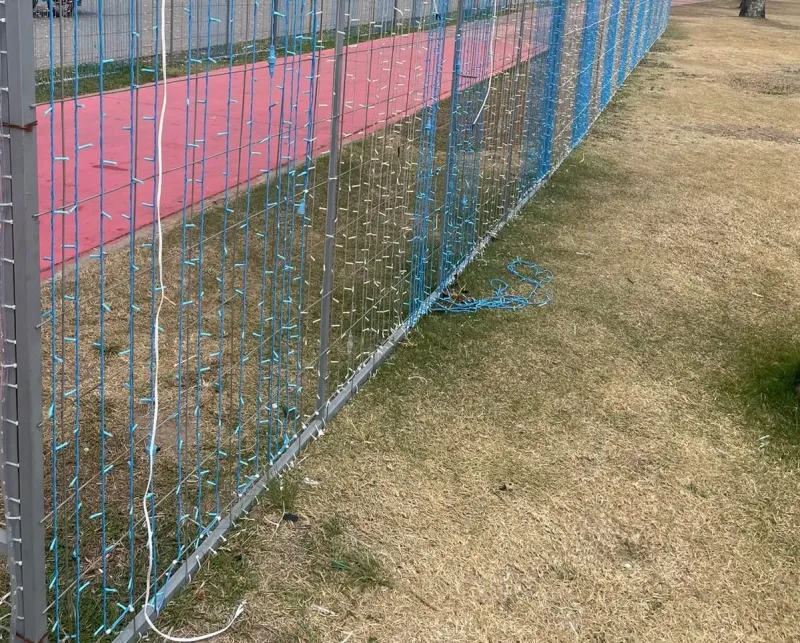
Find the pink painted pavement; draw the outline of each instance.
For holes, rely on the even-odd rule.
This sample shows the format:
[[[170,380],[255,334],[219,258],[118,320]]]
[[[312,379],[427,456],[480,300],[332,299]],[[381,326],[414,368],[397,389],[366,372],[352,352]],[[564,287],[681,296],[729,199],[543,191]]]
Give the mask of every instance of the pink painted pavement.
[[[153,225],[155,133],[156,87],[151,83],[132,91],[128,89],[87,96],[38,109],[40,257],[43,272],[87,253],[125,237],[132,231]],[[198,75],[169,81],[163,150],[162,217],[182,212],[184,207],[221,193],[269,168],[278,167],[305,155],[311,97],[312,55],[278,58],[272,78],[266,62]],[[345,142],[365,135],[418,111],[423,106],[428,34],[424,32],[366,42],[346,47],[346,83],[342,127]],[[312,157],[329,151],[334,51],[325,49],[316,60]],[[498,24],[492,73],[512,67],[517,59],[517,19],[510,24]],[[451,28],[445,36],[439,100],[450,95],[455,37]],[[532,24],[526,25],[522,59],[529,58],[534,52]],[[488,63],[479,68],[461,70],[475,84],[489,75]],[[248,145],[250,120],[252,124],[252,146]],[[164,87],[158,88],[159,109]],[[296,137],[285,135],[294,126]],[[255,89],[251,106],[251,79]],[[248,151],[252,156],[248,173]]]

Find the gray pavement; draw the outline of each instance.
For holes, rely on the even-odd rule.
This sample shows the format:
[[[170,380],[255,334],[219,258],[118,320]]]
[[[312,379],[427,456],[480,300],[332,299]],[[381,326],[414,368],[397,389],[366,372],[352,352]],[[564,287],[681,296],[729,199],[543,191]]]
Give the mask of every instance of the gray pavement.
[[[128,61],[132,54],[136,57],[154,55],[156,44],[157,0],[83,0],[74,17],[49,17],[46,0],[40,0],[34,12],[36,69],[47,69],[51,60],[55,67],[99,63],[101,54],[105,60]],[[273,20],[272,1],[260,0],[256,10],[254,0],[165,0],[165,26],[168,52],[175,55],[187,52],[190,48],[204,51],[210,41],[211,46],[225,46],[232,40],[237,43],[270,38]],[[400,20],[430,14],[432,0],[375,0],[371,2],[352,3],[359,8],[351,18],[353,26],[391,21],[393,13],[397,13]],[[276,36],[311,30],[312,4],[310,0],[274,0],[277,14],[274,21]],[[316,0],[318,28],[327,30],[333,27],[335,0]],[[443,4],[448,0],[437,0]]]

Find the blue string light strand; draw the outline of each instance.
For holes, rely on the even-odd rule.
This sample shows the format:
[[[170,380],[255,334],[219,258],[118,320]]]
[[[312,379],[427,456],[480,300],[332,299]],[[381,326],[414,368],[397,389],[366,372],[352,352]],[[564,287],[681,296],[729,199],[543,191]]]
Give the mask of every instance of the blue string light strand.
[[[46,570],[51,637],[72,643],[111,640],[132,624],[147,595],[159,611],[184,566],[226,527],[243,498],[264,485],[266,472],[283,465],[316,429],[298,437],[327,412],[306,389],[320,373],[324,253],[331,239],[331,288],[325,342],[329,362],[324,383],[328,402],[348,398],[384,350],[429,312],[471,314],[489,310],[518,311],[551,303],[553,274],[537,264],[517,258],[478,298],[452,284],[488,241],[559,166],[665,27],[670,7],[664,0],[241,0],[152,0],[97,0],[78,17],[38,12],[37,93],[42,156],[49,144],[49,165],[40,169],[43,312],[41,317],[47,465]],[[333,116],[331,79],[338,64],[342,73],[335,187],[327,180]],[[157,119],[169,84],[165,162],[157,164]],[[164,235],[156,222],[155,175],[162,179]],[[156,238],[163,243],[164,291],[156,275]],[[155,302],[167,296],[157,335],[154,348]],[[330,189],[337,190],[329,234],[327,205]],[[152,460],[157,465],[148,493],[143,476]],[[164,416],[153,422],[158,385]],[[151,522],[153,552],[142,545]],[[144,570],[151,562],[153,571],[146,595]],[[341,7],[338,38],[335,7]]]
[[[492,295],[481,298],[468,297],[465,292],[453,287],[446,288],[438,301],[431,309],[435,312],[462,313],[472,314],[484,310],[495,310],[518,311],[528,307],[541,307],[550,303],[553,298],[549,285],[553,279],[552,271],[535,263],[517,258],[507,265],[507,271],[521,283],[531,286],[527,294],[514,294],[506,281],[498,278],[491,279],[489,284],[492,289]]]

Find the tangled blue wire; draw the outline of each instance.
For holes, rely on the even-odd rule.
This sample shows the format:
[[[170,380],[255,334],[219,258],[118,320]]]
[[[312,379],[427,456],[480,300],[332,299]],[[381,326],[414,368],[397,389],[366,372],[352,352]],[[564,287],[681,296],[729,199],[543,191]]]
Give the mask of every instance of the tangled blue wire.
[[[493,291],[492,295],[478,299],[467,296],[453,288],[446,289],[438,301],[433,307],[433,311],[443,311],[457,313],[474,313],[485,309],[517,311],[529,306],[542,307],[552,302],[552,293],[546,285],[552,282],[553,276],[551,271],[535,263],[517,258],[507,266],[507,270],[522,283],[529,284],[531,288],[527,295],[517,295],[509,292],[509,284],[504,280],[497,278],[490,280],[490,285]]]

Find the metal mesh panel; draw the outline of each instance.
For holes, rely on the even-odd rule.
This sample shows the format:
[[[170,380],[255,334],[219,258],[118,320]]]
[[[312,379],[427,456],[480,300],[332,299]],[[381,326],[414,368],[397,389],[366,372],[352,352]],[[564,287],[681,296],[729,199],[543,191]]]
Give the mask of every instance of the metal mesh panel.
[[[39,522],[46,535],[39,593],[52,639],[127,641],[147,629],[140,610],[157,613],[272,476],[284,468],[308,440],[319,436],[333,416],[510,217],[517,212],[584,136],[617,89],[665,27],[669,4],[660,0],[170,0],[83,0],[78,7],[41,0],[24,26],[31,35],[29,102],[37,101],[38,139],[26,148],[4,132],[1,166],[14,154],[32,161],[38,185],[38,249],[27,256],[26,278],[41,285],[35,354],[42,391],[43,446],[24,446],[44,464],[44,472],[28,471],[46,505]],[[3,172],[3,224],[25,212],[7,196],[10,178]],[[3,286],[3,303],[19,302],[19,292]],[[147,521],[153,526],[152,557],[148,551]],[[148,564],[153,570],[146,606]],[[157,142],[163,107],[163,143]]]

